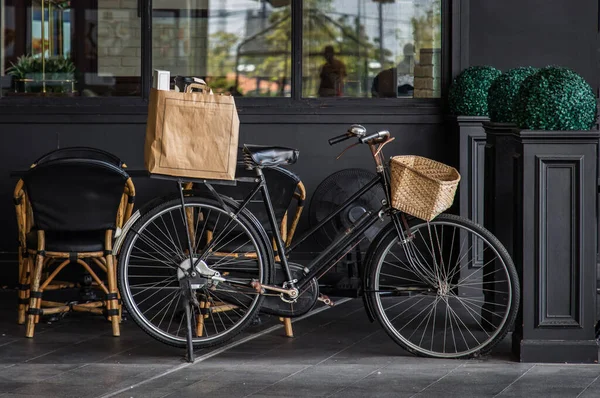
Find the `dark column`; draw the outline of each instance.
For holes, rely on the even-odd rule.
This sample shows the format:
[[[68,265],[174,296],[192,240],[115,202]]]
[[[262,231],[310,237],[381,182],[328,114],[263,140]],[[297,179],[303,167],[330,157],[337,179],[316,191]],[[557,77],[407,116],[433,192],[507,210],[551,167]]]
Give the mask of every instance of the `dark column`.
[[[455,131],[453,135],[453,148],[449,146],[447,150],[458,154],[458,159],[448,159],[451,164],[458,168],[461,178],[453,209],[461,216],[483,225],[484,221],[484,212],[483,208],[484,202],[484,166],[486,135],[482,124],[490,119],[486,117],[459,116],[453,120]],[[472,257],[476,257],[472,267],[480,267],[483,263],[481,248],[473,247]]]
[[[513,167],[514,145],[513,132],[516,128],[515,124],[484,122],[483,126],[486,134],[485,155],[484,196],[484,226],[494,234],[506,248],[512,259],[513,257],[513,173]],[[484,295],[485,301],[484,308],[489,310],[482,314],[490,324],[496,324],[500,319],[490,315],[498,310],[495,306],[499,303],[499,297],[495,297],[494,291],[507,291],[508,287],[505,281],[498,281],[502,264],[496,263],[483,277],[483,281],[489,290]],[[487,264],[495,258],[494,252],[485,252],[484,257],[484,263]]]
[[[484,226],[494,234],[506,248],[509,254],[513,257],[513,186],[514,182],[513,159],[515,151],[513,133],[517,128],[515,124],[485,122],[483,126],[486,134],[485,155],[484,198]]]
[[[514,170],[515,176],[514,219],[515,223],[514,246],[514,259],[520,274],[522,291],[521,309],[513,339],[513,345],[521,362],[565,362],[598,363],[598,348],[594,334],[596,298],[596,258],[597,160],[599,136],[599,131],[576,131],[568,132],[523,130],[514,134],[515,143]]]

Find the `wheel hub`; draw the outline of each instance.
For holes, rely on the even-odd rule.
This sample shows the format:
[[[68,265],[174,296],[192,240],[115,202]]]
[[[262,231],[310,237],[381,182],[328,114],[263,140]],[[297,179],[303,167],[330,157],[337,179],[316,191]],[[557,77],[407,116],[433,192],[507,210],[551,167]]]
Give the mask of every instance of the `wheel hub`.
[[[448,296],[448,295],[450,292],[451,288],[450,284],[444,281],[441,281],[438,287],[438,295],[443,296]]]
[[[212,282],[212,278],[220,276],[220,273],[211,269],[204,260],[198,261],[198,258],[187,258],[179,264],[177,272],[178,280],[182,281],[185,278],[190,278],[191,289],[198,289],[203,287]],[[196,264],[195,268],[191,271],[193,264]]]

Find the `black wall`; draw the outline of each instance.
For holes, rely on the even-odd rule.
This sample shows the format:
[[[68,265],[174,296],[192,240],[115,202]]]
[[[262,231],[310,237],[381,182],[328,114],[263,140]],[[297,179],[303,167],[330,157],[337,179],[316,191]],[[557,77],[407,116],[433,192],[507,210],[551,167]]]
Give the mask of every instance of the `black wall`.
[[[597,90],[599,80],[598,47],[598,29],[599,17],[597,0],[504,0],[500,1],[482,0],[470,0],[469,5],[469,61],[471,65],[491,65],[502,70],[520,66],[528,66],[541,67],[549,65],[559,65],[569,67],[579,73]]]
[[[401,109],[396,107],[370,108],[351,106],[329,109],[307,106],[290,109],[266,109],[254,106],[246,108],[242,106],[239,110],[241,122],[240,143],[268,144],[294,147],[300,150],[299,163],[289,168],[301,176],[309,195],[324,178],[335,171],[346,168],[357,167],[374,170],[374,164],[366,147],[358,147],[348,152],[337,162],[335,158],[346,146],[329,147],[327,139],[345,132],[351,123],[363,123],[371,132],[388,128],[397,140],[386,147],[386,155],[414,153],[443,161],[448,157],[443,119],[439,106],[412,107]],[[121,109],[119,114],[108,115],[99,113],[71,114],[60,108],[56,108],[48,115],[45,108],[14,109],[8,114],[8,107],[0,107],[0,134],[2,138],[0,149],[0,213],[0,247],[1,255],[0,285],[13,285],[16,280],[16,257],[17,237],[12,194],[17,177],[8,177],[12,171],[25,170],[37,157],[57,147],[77,146],[81,145],[96,147],[110,151],[121,157],[133,171],[143,169],[143,151],[145,128],[145,115],[136,111],[129,114],[127,108]],[[175,189],[175,185],[171,182],[138,177],[133,179],[137,190],[137,204],[142,204],[149,199],[162,193]],[[305,229],[307,210],[299,229]],[[305,245],[309,251],[315,245]]]

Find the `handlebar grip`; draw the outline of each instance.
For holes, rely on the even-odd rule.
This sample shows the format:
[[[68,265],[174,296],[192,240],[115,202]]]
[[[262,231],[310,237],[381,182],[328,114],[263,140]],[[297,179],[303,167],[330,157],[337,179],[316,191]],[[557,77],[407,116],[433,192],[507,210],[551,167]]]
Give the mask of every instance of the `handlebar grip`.
[[[360,142],[364,144],[365,143],[374,139],[381,138],[389,138],[390,136],[390,132],[388,131],[381,131],[376,133],[375,133],[365,137],[360,138]]]
[[[328,141],[331,146],[351,138],[352,137],[348,134],[344,134],[340,135],[328,140]]]

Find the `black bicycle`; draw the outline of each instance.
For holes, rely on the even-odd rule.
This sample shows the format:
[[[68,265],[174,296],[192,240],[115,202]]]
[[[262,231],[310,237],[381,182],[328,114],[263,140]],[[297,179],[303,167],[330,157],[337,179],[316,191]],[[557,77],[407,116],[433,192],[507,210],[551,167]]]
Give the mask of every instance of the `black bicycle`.
[[[330,146],[352,138],[368,146],[375,161],[377,177],[357,192],[335,211],[286,249],[279,230],[264,173],[268,168],[295,163],[298,155],[296,150],[277,147],[245,146],[243,162],[251,176],[237,177],[237,182],[253,183],[253,188],[244,200],[235,200],[216,191],[212,181],[198,181],[203,190],[190,189],[182,180],[178,180],[178,195],[157,199],[131,219],[125,229],[119,256],[119,286],[123,302],[131,316],[140,327],[157,340],[173,346],[202,348],[224,343],[242,331],[261,309],[280,316],[300,316],[311,310],[320,296],[317,280],[360,242],[365,231],[381,220],[389,221],[369,247],[362,269],[362,294],[366,310],[371,320],[377,320],[392,339],[413,354],[442,358],[473,357],[487,352],[505,337],[515,320],[520,297],[519,281],[513,263],[504,247],[490,232],[474,222],[450,214],[442,214],[429,222],[408,216],[390,206],[390,173],[382,151],[383,146],[392,139],[387,131],[370,134],[361,125],[353,125],[347,133],[329,140]],[[387,196],[378,211],[368,211],[306,266],[291,264],[287,258],[299,244],[352,203],[378,185],[382,187]],[[247,207],[260,196],[265,204],[271,236]]]

